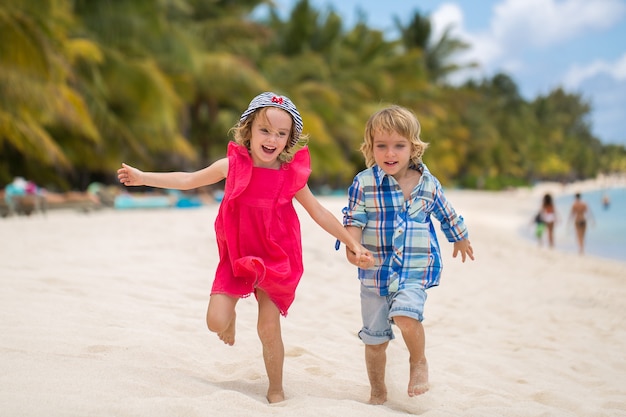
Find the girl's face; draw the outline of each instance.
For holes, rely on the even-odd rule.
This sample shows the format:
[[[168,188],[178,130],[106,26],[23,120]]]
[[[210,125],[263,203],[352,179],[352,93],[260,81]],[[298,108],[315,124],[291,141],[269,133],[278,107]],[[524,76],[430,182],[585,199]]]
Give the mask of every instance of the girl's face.
[[[393,176],[397,179],[401,178],[407,173],[411,159],[412,147],[409,140],[395,132],[386,132],[378,130],[373,133],[373,154],[375,162],[386,174]]]
[[[280,168],[280,162],[277,158],[284,149],[289,139],[293,122],[289,113],[281,109],[269,106],[263,114],[256,115],[251,128],[250,151],[254,166],[266,168],[271,168],[276,169]]]

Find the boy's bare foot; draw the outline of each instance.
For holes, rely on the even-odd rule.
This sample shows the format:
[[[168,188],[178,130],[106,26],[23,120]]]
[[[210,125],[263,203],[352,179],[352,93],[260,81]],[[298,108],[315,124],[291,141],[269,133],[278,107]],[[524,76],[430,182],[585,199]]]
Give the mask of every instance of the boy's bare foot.
[[[410,365],[410,378],[408,388],[408,395],[412,397],[420,395],[428,391],[429,389],[428,366],[427,362],[425,359],[421,362],[416,363]]]
[[[218,337],[226,344],[232,346],[235,342],[236,320],[236,315],[234,313],[233,317],[227,328],[222,332],[217,333]]]
[[[387,399],[387,397],[386,393],[382,395],[376,395],[372,394],[369,399],[368,403],[372,405],[381,405],[385,403]]]
[[[374,405],[381,405],[385,403],[387,399],[387,391],[385,386],[380,387],[376,388],[372,387],[370,397],[368,403]]]
[[[270,404],[275,403],[281,402],[285,400],[284,392],[281,390],[276,392],[272,392],[268,391],[266,398]]]

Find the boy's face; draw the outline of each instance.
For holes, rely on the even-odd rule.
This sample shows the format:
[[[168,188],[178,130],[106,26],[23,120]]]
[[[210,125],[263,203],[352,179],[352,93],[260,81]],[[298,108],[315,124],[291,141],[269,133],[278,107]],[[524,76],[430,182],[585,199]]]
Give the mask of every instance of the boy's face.
[[[399,178],[406,174],[411,160],[412,147],[409,140],[395,132],[386,132],[377,130],[373,133],[373,152],[375,163],[387,174]]]
[[[284,149],[289,139],[292,126],[292,119],[288,112],[281,109],[273,107],[268,107],[264,113],[257,115],[252,124],[251,129],[250,150],[254,165],[259,167],[274,168],[280,167],[280,163],[277,159],[279,155]]]

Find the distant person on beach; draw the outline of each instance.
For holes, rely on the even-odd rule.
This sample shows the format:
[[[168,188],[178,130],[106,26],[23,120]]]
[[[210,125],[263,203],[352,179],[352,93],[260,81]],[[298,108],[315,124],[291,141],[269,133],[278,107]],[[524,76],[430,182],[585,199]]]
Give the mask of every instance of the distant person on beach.
[[[571,222],[573,221],[575,229],[578,248],[580,254],[584,254],[585,244],[585,237],[588,221],[589,220],[593,220],[593,215],[587,204],[583,201],[580,193],[575,193],[575,200],[572,204],[569,217]]]
[[[553,249],[554,245],[554,228],[557,221],[557,214],[553,200],[552,195],[548,193],[543,196],[541,208],[539,213],[544,226],[547,233],[548,246]]]
[[[425,354],[425,335],[422,323],[426,289],[439,284],[442,267],[442,259],[432,216],[438,220],[447,239],[454,244],[453,258],[460,254],[464,263],[467,257],[474,260],[473,249],[468,239],[468,231],[462,217],[458,215],[445,196],[437,178],[431,174],[421,158],[428,144],[420,140],[420,125],[414,113],[404,107],[392,106],[374,113],[367,122],[361,150],[369,168],[357,174],[349,190],[349,202],[344,211],[344,223],[351,235],[374,253],[375,267],[360,266],[357,273],[360,280],[361,308],[363,326],[358,335],[365,345],[365,361],[371,389],[369,404],[382,404],[388,399],[385,381],[386,351],[390,340],[394,339],[392,324],[399,328],[409,353],[409,372],[408,395],[414,397],[429,390],[428,364]],[[357,262],[352,251],[347,250],[347,257],[353,264]]]
[[[602,200],[602,205],[604,209],[604,210],[608,210],[610,206],[610,198],[608,194],[607,193],[603,193]]]
[[[33,212],[40,212],[45,214],[47,210],[46,190],[37,186],[34,182],[18,176],[14,178],[12,182],[6,186],[4,196],[8,209],[8,214],[11,215],[17,214],[30,216]]]
[[[546,227],[541,214],[540,210],[539,213],[538,211],[533,219],[533,222],[535,226],[535,235],[537,239],[539,247],[540,246],[542,246],[543,239],[543,235],[545,231]]]
[[[226,157],[199,171],[162,173],[144,172],[125,164],[118,171],[119,181],[127,186],[146,186],[185,190],[213,184],[226,178],[225,191],[215,223],[215,229],[220,258],[213,283],[206,319],[209,330],[216,333],[224,343],[231,345],[235,343],[236,315],[235,308],[239,299],[254,294],[258,302],[258,317],[257,330],[262,346],[264,362],[269,382],[266,398],[270,404],[284,400],[283,381],[284,347],[281,334],[280,316],[286,316],[295,296],[296,288],[303,273],[301,234],[299,220],[293,205],[294,198],[304,207],[313,220],[329,233],[347,245],[350,255],[349,259],[354,265],[367,267],[373,265],[373,257],[313,195],[307,184],[311,170],[309,150],[305,145],[299,149],[296,145],[307,139],[302,134],[303,124],[300,114],[290,99],[270,92],[265,92],[255,97],[241,116],[237,125],[232,128],[236,142],[229,143]]]

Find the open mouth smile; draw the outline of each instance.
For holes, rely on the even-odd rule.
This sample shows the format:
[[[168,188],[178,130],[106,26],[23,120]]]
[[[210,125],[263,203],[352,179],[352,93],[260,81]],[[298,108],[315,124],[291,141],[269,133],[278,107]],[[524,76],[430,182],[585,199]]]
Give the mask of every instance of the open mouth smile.
[[[276,151],[276,147],[271,147],[263,145],[261,148],[262,148],[263,152],[268,153],[266,154],[271,154],[275,152]]]

